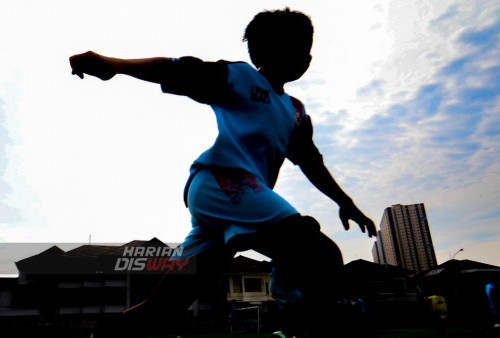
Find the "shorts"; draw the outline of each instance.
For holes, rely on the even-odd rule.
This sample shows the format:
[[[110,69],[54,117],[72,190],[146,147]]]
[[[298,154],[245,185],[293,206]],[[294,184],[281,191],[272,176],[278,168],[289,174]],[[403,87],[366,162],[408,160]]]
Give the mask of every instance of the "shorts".
[[[190,179],[187,194],[187,202],[192,218],[192,229],[183,243],[185,254],[194,255],[216,245],[224,245],[230,239],[236,235],[256,232],[263,228],[290,216],[299,213],[288,202],[264,184],[262,180],[255,176],[244,171],[236,169],[220,169],[198,168]]]

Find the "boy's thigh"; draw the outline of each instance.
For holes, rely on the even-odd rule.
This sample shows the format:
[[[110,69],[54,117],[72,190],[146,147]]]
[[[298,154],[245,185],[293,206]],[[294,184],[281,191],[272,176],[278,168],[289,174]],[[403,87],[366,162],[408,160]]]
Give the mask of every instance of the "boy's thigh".
[[[337,245],[330,238],[320,231],[320,225],[314,218],[307,216],[302,216],[297,214],[286,218],[274,224],[263,227],[263,230],[255,233],[238,235],[231,239],[228,243],[229,247],[239,251],[252,249],[271,258],[276,268],[285,269],[289,269],[297,273],[297,268],[313,269],[316,274],[318,274],[340,270],[343,265],[343,261],[341,253]]]
[[[304,291],[313,292],[318,291],[326,287],[331,288],[340,281],[343,264],[343,260],[341,252],[337,245],[330,238],[320,231],[311,231],[311,229],[307,229],[303,231],[294,229],[293,233],[289,233],[274,249],[275,254],[273,259],[277,273],[287,276],[295,280],[298,286]]]

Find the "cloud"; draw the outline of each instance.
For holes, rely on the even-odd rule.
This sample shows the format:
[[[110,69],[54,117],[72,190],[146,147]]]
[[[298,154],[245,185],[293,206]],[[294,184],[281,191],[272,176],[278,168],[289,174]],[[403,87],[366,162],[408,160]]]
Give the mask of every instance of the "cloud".
[[[447,22],[457,17],[459,13],[458,7],[459,6],[455,4],[450,6],[449,7],[445,13],[440,16],[436,19],[430,21],[430,25],[439,25],[444,22]]]
[[[9,134],[7,128],[5,127],[6,119],[6,115],[3,106],[1,98],[0,101],[0,223],[12,223],[16,222],[21,219],[18,210],[10,206],[6,201],[12,191],[10,184],[4,179],[4,177],[8,160],[7,155],[7,147],[10,142]]]
[[[493,49],[497,47],[500,25],[498,22],[493,25],[485,27],[473,27],[468,29],[461,34],[459,38],[460,42],[474,46],[480,47],[484,50],[484,49],[489,50]]]
[[[380,79],[373,79],[369,84],[364,87],[358,89],[357,91],[357,95],[361,97],[365,97],[371,95],[382,96],[383,94],[383,86],[385,81],[384,81]]]
[[[482,29],[472,27],[462,33],[456,43],[463,45],[479,45],[488,44],[486,57],[484,48],[471,50],[466,55],[450,61],[444,66],[437,70],[432,83],[421,84],[411,99],[395,103],[369,119],[357,130],[346,135],[356,140],[356,144],[352,150],[363,155],[363,162],[377,157],[368,153],[377,149],[389,158],[403,151],[438,151],[445,156],[441,160],[444,167],[452,165],[450,161],[461,160],[460,164],[467,165],[467,161],[483,147],[495,141],[495,135],[499,128],[491,122],[482,127],[485,119],[492,119],[490,110],[498,112],[498,106],[494,106],[500,97],[499,67],[494,60],[500,60],[500,52],[492,47],[499,44],[500,25],[496,24]],[[357,91],[364,95],[378,87],[382,80],[374,80],[369,85]]]
[[[485,220],[497,218],[500,218],[500,211],[494,211],[496,212],[492,212],[484,214],[474,217],[474,220]]]

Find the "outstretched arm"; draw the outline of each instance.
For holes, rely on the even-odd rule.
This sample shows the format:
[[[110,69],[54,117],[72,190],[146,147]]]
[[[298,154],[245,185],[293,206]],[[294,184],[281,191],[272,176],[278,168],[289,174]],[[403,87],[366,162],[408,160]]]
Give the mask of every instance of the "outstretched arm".
[[[334,179],[324,164],[322,156],[312,141],[312,125],[309,117],[306,117],[295,131],[289,146],[287,157],[299,166],[310,182],[323,193],[336,202],[339,206],[339,216],[346,231],[350,229],[349,220],[355,221],[363,232],[368,232],[369,237],[376,236],[376,227],[372,220],[363,214],[348,195],[344,192]]]
[[[74,55],[70,57],[70,64],[72,68],[72,74],[77,75],[83,79],[85,74],[91,75],[99,78],[102,80],[109,80],[117,74],[123,74],[135,77],[142,80],[157,83],[161,83],[167,74],[172,64],[172,58],[159,57],[139,59],[123,59],[104,56],[91,51],[85,53]]]
[[[223,62],[205,62],[193,57],[184,57],[177,59],[162,57],[158,57],[138,59],[123,59],[104,56],[91,51],[75,55],[70,57],[70,63],[72,70],[72,74],[77,75],[83,79],[85,74],[97,77],[103,80],[109,80],[117,74],[122,74],[134,77],[141,80],[160,84],[163,91],[167,93],[187,96],[201,103],[211,103],[225,98],[227,91],[227,64]]]
[[[339,206],[339,216],[343,225],[345,230],[349,230],[349,220],[355,221],[361,229],[363,233],[367,231],[369,237],[376,236],[376,227],[372,220],[363,214],[354,203],[350,197],[343,191],[333,178],[328,170],[324,165],[317,164],[309,165],[305,164],[300,166],[301,169],[309,180],[315,186],[322,192],[336,202]]]

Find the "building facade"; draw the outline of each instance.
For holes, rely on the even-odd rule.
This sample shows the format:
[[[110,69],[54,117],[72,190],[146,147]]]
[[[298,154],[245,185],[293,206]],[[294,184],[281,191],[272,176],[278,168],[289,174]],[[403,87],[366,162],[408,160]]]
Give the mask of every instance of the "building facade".
[[[435,267],[437,263],[424,204],[403,205],[397,204],[385,209],[379,228],[378,238],[373,247],[372,252],[374,262],[381,264],[387,264],[399,267],[419,273],[429,270]]]

